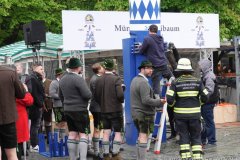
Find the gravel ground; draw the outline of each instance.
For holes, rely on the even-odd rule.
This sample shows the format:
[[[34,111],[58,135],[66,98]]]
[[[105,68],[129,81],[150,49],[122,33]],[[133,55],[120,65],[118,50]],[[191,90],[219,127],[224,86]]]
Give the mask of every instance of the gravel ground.
[[[229,123],[227,124],[217,125],[217,146],[213,148],[207,149],[204,150],[204,158],[207,160],[240,160],[240,123]],[[175,140],[172,140],[162,145],[161,150],[161,154],[159,155],[155,155],[152,150],[153,148],[153,143],[150,150],[147,154],[147,160],[180,160],[179,153],[179,147]],[[130,146],[126,144],[123,144],[124,151],[121,152],[121,154],[122,160],[135,160],[136,158],[135,150],[135,146]],[[65,160],[69,159],[68,157],[62,158],[57,157],[53,158],[46,158],[42,156],[37,153],[30,153],[30,154],[27,158],[27,160],[45,160],[49,159],[56,160]],[[88,160],[95,160],[91,157],[88,157]]]

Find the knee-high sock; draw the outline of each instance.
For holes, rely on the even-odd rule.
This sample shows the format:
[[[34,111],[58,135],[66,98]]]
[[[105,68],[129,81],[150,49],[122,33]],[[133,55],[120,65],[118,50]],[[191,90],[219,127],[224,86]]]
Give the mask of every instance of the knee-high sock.
[[[45,126],[45,128],[47,139],[47,143],[49,139],[49,134],[51,131],[51,127],[53,126]]]
[[[138,147],[139,151],[139,159],[137,160],[147,160],[145,158],[147,146],[147,143],[139,143]]]
[[[139,153],[140,155],[139,150],[139,141],[137,140],[136,144],[136,148],[137,160],[139,160],[140,156]]]
[[[58,128],[54,128],[54,133],[57,133],[58,140],[59,139],[60,131],[60,129]]]
[[[104,154],[109,154],[109,141],[102,141],[102,145]]]
[[[66,133],[66,130],[64,129],[59,129],[59,137],[60,139],[64,139],[66,135],[65,131]]]
[[[87,156],[88,144],[88,139],[84,138],[80,138],[79,146],[80,154],[80,160],[87,160]]]
[[[79,145],[79,141],[77,140],[72,139],[68,139],[67,142],[68,148],[70,159],[71,160],[76,160],[79,156],[79,151],[78,147]]]
[[[93,140],[93,149],[95,154],[98,154],[99,152],[99,138],[97,138],[93,137],[92,142]]]
[[[113,141],[113,152],[112,150],[113,154],[118,154],[120,152],[121,142],[122,141]]]

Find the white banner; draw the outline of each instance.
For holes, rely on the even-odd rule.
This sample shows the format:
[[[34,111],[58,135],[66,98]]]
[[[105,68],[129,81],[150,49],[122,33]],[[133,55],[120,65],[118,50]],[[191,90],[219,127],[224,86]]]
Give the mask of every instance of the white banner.
[[[161,16],[161,24],[159,30],[160,28],[161,33],[163,36],[165,41],[170,42],[174,42],[177,48],[218,48],[220,47],[219,26],[219,18],[218,14],[209,14],[187,13],[162,13]]]
[[[129,20],[129,12],[103,11],[62,11],[63,37],[63,42],[64,50],[103,50],[122,49],[122,39],[128,38],[130,37],[129,33],[130,29]],[[219,18],[218,14],[182,13],[161,13],[161,24],[159,25],[159,29],[164,38],[165,42],[173,42],[177,48],[220,48],[219,25]],[[139,30],[148,30],[148,25],[139,28]],[[137,30],[134,27],[133,30]]]
[[[122,39],[130,37],[129,34],[129,16],[128,12],[119,12],[97,11],[62,11],[63,36],[63,40],[64,50],[101,50],[118,49],[122,49]]]

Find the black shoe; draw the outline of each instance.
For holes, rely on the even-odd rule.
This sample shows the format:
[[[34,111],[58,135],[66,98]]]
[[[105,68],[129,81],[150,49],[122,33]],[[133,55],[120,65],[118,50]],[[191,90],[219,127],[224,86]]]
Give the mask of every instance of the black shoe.
[[[171,135],[166,139],[169,140],[176,138],[176,135]]]
[[[26,156],[29,156],[28,150],[26,150]],[[24,156],[24,151],[22,149],[22,156]]]
[[[116,154],[112,154],[112,160],[121,160],[120,154],[118,153]]]
[[[215,144],[206,144],[204,147],[204,149],[209,149],[217,147],[217,145]]]
[[[202,145],[206,145],[207,143],[206,142],[202,142]]]

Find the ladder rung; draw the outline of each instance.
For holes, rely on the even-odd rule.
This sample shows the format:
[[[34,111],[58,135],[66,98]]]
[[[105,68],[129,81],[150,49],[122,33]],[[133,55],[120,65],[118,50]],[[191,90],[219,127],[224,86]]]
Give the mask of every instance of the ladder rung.
[[[152,137],[150,138],[147,139],[155,140],[157,138]]]

